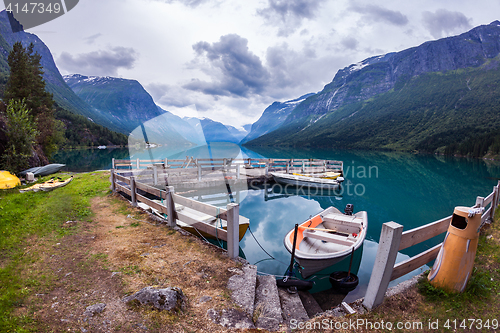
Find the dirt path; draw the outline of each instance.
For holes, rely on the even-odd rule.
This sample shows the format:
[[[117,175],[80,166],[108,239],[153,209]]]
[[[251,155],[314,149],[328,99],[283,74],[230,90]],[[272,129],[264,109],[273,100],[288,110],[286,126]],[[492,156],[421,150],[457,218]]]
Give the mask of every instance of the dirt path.
[[[195,237],[183,235],[151,220],[147,214],[131,208],[120,197],[93,198],[91,208],[95,215],[91,222],[80,221],[65,223],[69,227],[76,228],[77,233],[62,238],[56,245],[41,246],[42,258],[38,264],[40,271],[52,276],[47,279],[46,292],[31,296],[30,301],[36,308],[35,316],[43,325],[46,332],[222,332],[226,331],[206,318],[208,308],[225,308],[232,307],[226,287],[227,280],[231,274],[230,269],[240,265],[228,259],[221,250],[205,244]],[[164,287],[180,287],[189,300],[188,308],[184,313],[174,314],[158,311],[145,307],[129,307],[120,299],[147,286]],[[83,315],[88,306],[104,302],[106,306],[102,313],[91,316]]]

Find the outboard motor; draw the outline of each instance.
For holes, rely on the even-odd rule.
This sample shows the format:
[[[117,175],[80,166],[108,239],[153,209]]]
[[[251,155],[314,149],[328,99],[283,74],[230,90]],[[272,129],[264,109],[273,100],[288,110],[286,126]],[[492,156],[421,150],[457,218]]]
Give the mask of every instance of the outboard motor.
[[[344,213],[346,215],[352,215],[353,211],[353,204],[347,204],[345,208]]]

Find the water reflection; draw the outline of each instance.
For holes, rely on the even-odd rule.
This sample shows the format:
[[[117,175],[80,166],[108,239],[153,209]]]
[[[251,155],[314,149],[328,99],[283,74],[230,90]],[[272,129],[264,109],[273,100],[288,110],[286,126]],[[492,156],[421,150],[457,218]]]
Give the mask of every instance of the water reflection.
[[[355,211],[364,210],[368,212],[369,228],[360,260],[358,275],[360,282],[358,288],[346,296],[347,301],[364,295],[375,259],[382,223],[393,221],[404,225],[405,231],[451,215],[455,206],[470,206],[474,204],[476,196],[487,196],[500,178],[500,163],[495,161],[471,160],[438,156],[388,152],[341,151],[311,149],[305,150],[260,148],[255,152],[230,144],[223,143],[207,146],[172,152],[167,146],[151,149],[154,159],[191,157],[198,158],[264,157],[275,158],[310,158],[344,160],[345,184],[350,184],[350,193],[346,186],[343,193],[308,195],[290,189],[285,193],[272,186],[250,189],[231,189],[233,200],[240,203],[240,214],[250,219],[250,228],[240,245],[246,257],[252,264],[256,263],[260,272],[283,275],[290,263],[290,255],[283,245],[283,237],[294,226],[331,205],[342,211],[347,203],[354,204]],[[111,158],[125,159],[134,158],[149,159],[148,150],[131,150],[132,157],[127,149],[103,150],[63,151],[56,155],[55,162],[67,164],[70,171],[86,171],[111,168]],[[193,191],[183,194],[224,207],[231,199],[223,187],[222,191],[213,189],[203,192]],[[441,236],[404,250],[398,254],[398,261],[406,259],[443,241]],[[329,288],[328,278],[318,282],[318,288]],[[253,238],[252,233],[261,245],[274,259],[270,258]],[[403,277],[390,284],[407,279]],[[357,185],[358,193],[354,191]]]

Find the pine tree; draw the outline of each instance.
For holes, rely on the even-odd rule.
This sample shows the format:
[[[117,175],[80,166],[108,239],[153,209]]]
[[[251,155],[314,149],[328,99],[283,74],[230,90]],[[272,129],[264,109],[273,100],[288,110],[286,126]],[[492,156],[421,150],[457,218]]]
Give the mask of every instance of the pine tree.
[[[12,99],[9,103],[6,110],[6,129],[5,131],[8,138],[8,143],[6,147],[5,152],[1,157],[1,164],[3,169],[9,170],[17,173],[28,167],[28,161],[31,156],[35,139],[38,134],[34,121],[24,101],[19,101]]]
[[[8,62],[10,69],[10,76],[6,86],[4,98],[8,101],[15,99],[20,101],[24,99],[27,107],[32,110],[33,115],[37,115],[44,111],[39,108],[44,106],[48,109],[52,109],[54,103],[52,94],[48,93],[45,89],[45,82],[43,78],[43,69],[40,63],[41,57],[38,53],[34,52],[34,47],[33,42],[25,49],[20,42],[16,42],[8,56]]]
[[[45,156],[37,154],[44,161],[57,151],[58,144],[64,140],[64,136],[60,133],[62,130],[60,121],[56,120],[54,116],[53,103],[54,105],[53,96],[45,90],[45,82],[43,78],[43,68],[40,63],[41,57],[34,49],[33,42],[25,49],[20,42],[16,42],[8,56],[8,62],[10,69],[10,75],[5,88],[4,99],[8,104],[11,101],[21,102],[22,101],[36,125],[37,133],[35,150],[42,151]],[[5,154],[9,154],[6,150]]]

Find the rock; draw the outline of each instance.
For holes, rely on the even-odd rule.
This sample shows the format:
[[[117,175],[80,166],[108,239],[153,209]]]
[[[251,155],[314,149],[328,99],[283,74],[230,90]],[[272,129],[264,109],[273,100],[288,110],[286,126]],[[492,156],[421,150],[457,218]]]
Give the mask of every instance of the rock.
[[[289,324],[291,320],[297,320],[297,322],[304,322],[309,320],[307,313],[298,294],[290,294],[285,290],[281,288],[278,288],[278,291],[281,303],[282,310],[284,319],[287,324]]]
[[[95,314],[103,312],[106,306],[106,304],[104,303],[97,303],[86,308],[84,315],[90,317],[94,316]]]
[[[199,299],[199,303],[202,303],[207,302],[212,300],[212,297],[208,296],[203,296]]]
[[[231,297],[234,303],[238,305],[247,313],[249,317],[253,317],[255,299],[256,277],[257,267],[253,265],[248,265],[241,268],[244,274],[240,275],[241,274],[234,275],[229,278],[227,288],[232,291]]]
[[[171,287],[159,289],[151,287],[146,287],[139,291],[133,295],[124,298],[123,301],[127,303],[135,301],[140,303],[142,305],[148,304],[154,307],[159,310],[177,311],[184,310],[186,306],[187,299],[180,288],[176,287]]]
[[[208,309],[207,314],[208,318],[214,322],[224,327],[234,329],[254,329],[255,327],[251,319],[247,316],[245,312],[235,309],[224,309],[220,311],[213,309]]]
[[[281,306],[276,283],[276,278],[273,276],[257,276],[257,286],[255,294],[255,308],[253,318],[255,322],[255,326],[260,329],[264,329],[270,331],[277,331],[280,329],[280,325],[283,321]]]

